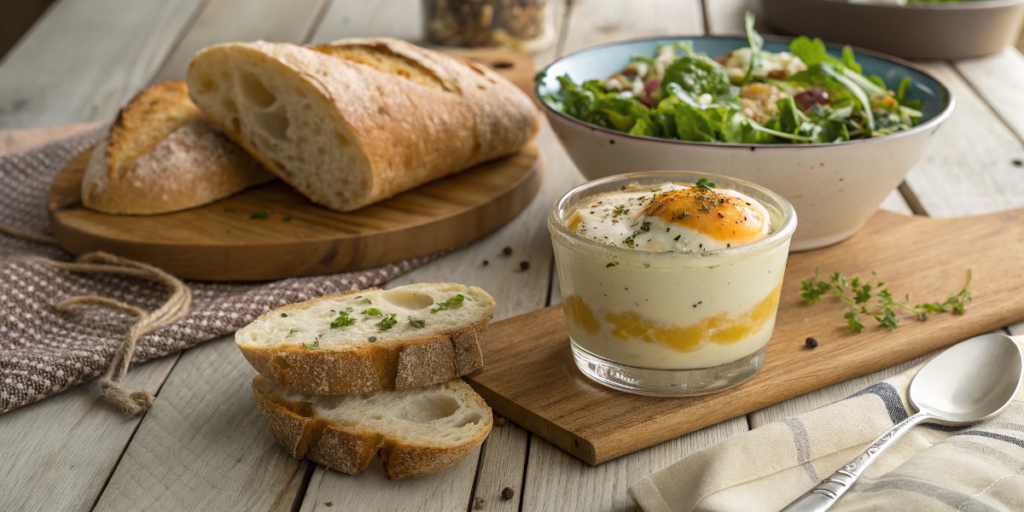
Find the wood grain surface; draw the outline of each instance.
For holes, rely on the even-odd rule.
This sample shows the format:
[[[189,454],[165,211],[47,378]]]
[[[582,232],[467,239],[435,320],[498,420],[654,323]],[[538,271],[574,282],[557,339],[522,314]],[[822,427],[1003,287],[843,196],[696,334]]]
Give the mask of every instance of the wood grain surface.
[[[988,215],[954,219],[933,219],[878,212],[858,235],[834,247],[790,255],[775,328],[764,370],[748,383],[718,394],[687,398],[656,398],[632,395],[608,389],[585,378],[573,362],[561,308],[556,306],[491,325],[483,344],[486,369],[467,379],[495,410],[584,461],[596,464],[819,388],[874,372],[915,358],[963,340],[1024,319],[1024,295],[1019,293],[1024,277],[1020,254],[1024,253],[1024,209]],[[800,282],[820,266],[826,274],[836,269],[847,275],[869,275],[874,269],[895,295],[910,293],[914,302],[941,301],[964,285],[969,270],[975,275],[971,287],[975,297],[966,315],[938,314],[921,323],[908,316],[896,332],[871,326],[860,333],[848,333],[842,316],[846,305],[833,296],[810,308],[800,296]],[[804,347],[805,338],[815,336],[821,345],[813,351]]]

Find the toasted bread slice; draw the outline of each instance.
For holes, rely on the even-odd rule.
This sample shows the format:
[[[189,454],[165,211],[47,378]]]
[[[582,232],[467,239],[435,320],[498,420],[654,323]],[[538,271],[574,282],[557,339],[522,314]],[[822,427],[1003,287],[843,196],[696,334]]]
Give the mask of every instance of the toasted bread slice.
[[[383,391],[371,394],[336,396],[309,395],[293,392],[262,376],[256,376],[252,384],[257,403],[276,441],[296,458],[306,458],[344,473],[358,474],[368,466],[373,456],[379,452],[386,476],[392,480],[429,474],[451,466],[469,454],[485,440],[492,427],[493,419],[491,411],[482,398],[460,378],[434,385],[403,391]]]
[[[333,295],[282,307],[265,314],[235,333],[236,343],[252,366],[263,375],[292,390],[307,394],[332,395],[406,389],[434,384],[467,374],[483,365],[479,342],[493,314],[495,302],[483,289],[455,284],[415,284],[387,290],[374,289]]]
[[[258,162],[201,116],[199,110],[189,99],[185,82],[177,81],[158,84],[143,90],[121,110],[108,135],[94,150],[82,181],[82,200],[86,207],[106,213],[119,214],[160,214],[196,207],[233,194],[251,186],[275,179]]]
[[[206,116],[230,137],[244,146],[270,170],[315,202],[338,211],[352,211],[480,163],[515,153],[538,132],[536,109],[528,96],[505,78],[481,65],[389,38],[341,40],[310,48],[284,43],[259,42],[222,44],[199,51],[189,66],[189,93]]]

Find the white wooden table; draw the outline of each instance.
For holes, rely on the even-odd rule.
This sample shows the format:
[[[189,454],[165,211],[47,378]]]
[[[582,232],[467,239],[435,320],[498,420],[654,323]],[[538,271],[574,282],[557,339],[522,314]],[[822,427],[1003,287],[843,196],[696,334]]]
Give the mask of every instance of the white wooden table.
[[[275,446],[250,394],[249,382],[254,373],[228,337],[136,367],[127,384],[157,393],[156,407],[140,418],[128,418],[116,413],[99,398],[94,384],[86,384],[0,417],[0,510],[554,510],[621,510],[635,507],[625,491],[632,482],[693,452],[762,425],[833,401],[911,366],[912,362],[823,389],[591,468],[514,424],[496,426],[482,448],[451,468],[427,477],[387,482],[376,460],[363,475],[349,476],[292,458]],[[150,82],[182,77],[192,53],[217,42],[260,39],[312,43],[353,36],[391,36],[421,41],[420,0],[58,0],[0,64],[0,129],[40,127],[77,122],[110,120],[125,101]],[[978,214],[1024,205],[1024,75],[1024,56],[1010,48],[993,57],[966,61],[921,63],[950,86],[959,104],[927,155],[883,205],[892,211],[945,217]],[[393,281],[389,286],[428,281],[457,281],[486,288],[498,301],[496,320],[535,310],[561,300],[544,218],[553,201],[571,186],[584,181],[545,124],[537,141],[547,162],[546,180],[535,202],[508,225],[472,245]],[[558,6],[558,45],[535,56],[538,68],[559,56],[599,43],[649,35],[733,34],[741,31],[741,15],[751,0],[576,0]],[[530,261],[529,271],[512,273],[520,260]],[[516,252],[511,260],[497,256],[508,245]],[[500,498],[505,486],[516,490],[512,500]],[[1024,334],[1024,324],[1008,329]]]

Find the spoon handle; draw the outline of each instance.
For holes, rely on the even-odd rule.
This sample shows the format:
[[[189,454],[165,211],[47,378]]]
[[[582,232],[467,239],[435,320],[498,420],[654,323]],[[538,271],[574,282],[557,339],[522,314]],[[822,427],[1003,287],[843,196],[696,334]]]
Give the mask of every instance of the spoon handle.
[[[875,441],[864,451],[845,466],[837,471],[783,509],[781,512],[823,512],[829,508],[848,490],[867,467],[879,457],[881,453],[912,427],[921,422],[931,418],[927,413],[919,412],[895,425]]]

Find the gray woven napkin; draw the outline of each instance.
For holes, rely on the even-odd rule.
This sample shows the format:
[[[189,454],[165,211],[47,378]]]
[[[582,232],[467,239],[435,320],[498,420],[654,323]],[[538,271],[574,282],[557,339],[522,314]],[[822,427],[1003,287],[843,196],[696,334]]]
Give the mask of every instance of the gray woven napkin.
[[[55,305],[66,297],[87,295],[106,297],[150,311],[163,305],[170,291],[157,283],[126,276],[73,273],[25,258],[39,256],[60,261],[71,261],[73,256],[56,247],[0,234],[0,415],[99,376],[106,369],[137,317],[100,306],[83,306],[60,312]],[[237,330],[264,312],[280,306],[328,294],[380,285],[433,259],[432,255],[356,272],[249,284],[187,282],[193,293],[191,312],[183,320],[143,336],[134,351],[133,364],[164,356]],[[29,233],[48,235],[47,196],[53,179],[72,159],[96,143],[105,128],[100,128],[0,157],[0,224]]]
[[[683,511],[778,511],[858,455],[880,435],[915,411],[907,403],[906,392],[919,367],[867,388],[842,401],[755,429],[693,454],[634,484],[628,492],[646,512]],[[965,429],[920,424],[908,432],[867,469],[858,481],[831,509],[837,511],[1024,511],[1024,387],[1009,408],[994,419]]]

